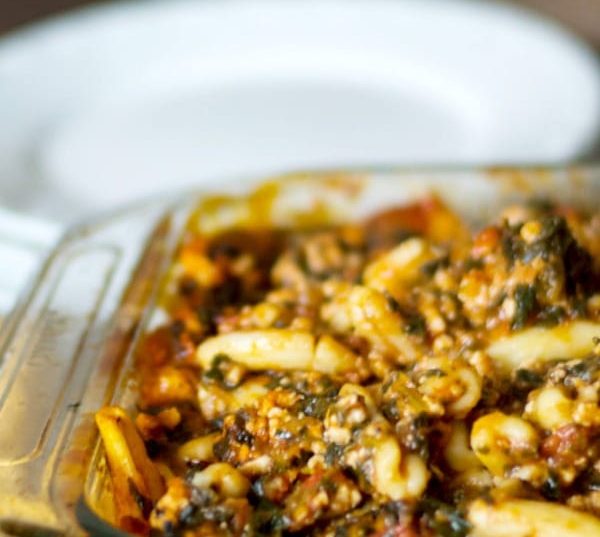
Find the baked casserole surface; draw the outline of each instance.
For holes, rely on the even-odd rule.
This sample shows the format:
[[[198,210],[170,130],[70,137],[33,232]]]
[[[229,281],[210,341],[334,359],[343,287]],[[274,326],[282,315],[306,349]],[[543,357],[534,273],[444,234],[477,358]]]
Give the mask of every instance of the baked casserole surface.
[[[192,215],[163,289],[161,320],[143,338],[136,353],[137,414],[115,407],[104,407],[95,415],[110,470],[117,525],[130,533],[188,537],[273,535],[374,536],[600,536],[600,215],[541,200],[498,208],[498,214],[473,230],[433,194],[407,205],[389,208],[359,222],[316,227],[307,222],[292,229],[258,225],[210,233],[198,232]]]

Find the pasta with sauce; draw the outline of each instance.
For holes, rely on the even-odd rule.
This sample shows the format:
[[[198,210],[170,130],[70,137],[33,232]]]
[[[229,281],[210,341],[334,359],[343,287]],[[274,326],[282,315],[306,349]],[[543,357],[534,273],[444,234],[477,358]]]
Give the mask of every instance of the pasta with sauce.
[[[408,206],[389,209],[360,222],[310,228],[237,228],[204,234],[189,225],[174,261],[163,304],[169,320],[146,334],[137,349],[138,413],[132,417],[116,406],[99,410],[96,421],[104,444],[113,485],[117,525],[131,533],[189,537],[213,535],[248,536],[258,535],[506,537],[600,536],[600,214],[588,214],[571,207],[533,201],[506,208],[485,227],[472,231],[434,195]]]

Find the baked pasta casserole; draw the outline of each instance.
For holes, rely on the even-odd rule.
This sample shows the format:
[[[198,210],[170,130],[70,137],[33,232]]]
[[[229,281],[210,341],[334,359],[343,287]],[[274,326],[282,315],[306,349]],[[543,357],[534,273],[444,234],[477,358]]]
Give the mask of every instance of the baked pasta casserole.
[[[260,225],[199,233],[192,215],[163,288],[160,319],[141,339],[136,352],[137,411],[133,415],[118,407],[104,407],[96,415],[111,478],[116,523],[133,534],[193,537],[213,536],[293,535],[399,537],[435,536],[526,537],[600,536],[600,215],[537,199],[498,209],[497,216],[475,229],[469,227],[434,194],[406,206],[390,208],[362,221],[316,227],[308,221],[294,229]]]

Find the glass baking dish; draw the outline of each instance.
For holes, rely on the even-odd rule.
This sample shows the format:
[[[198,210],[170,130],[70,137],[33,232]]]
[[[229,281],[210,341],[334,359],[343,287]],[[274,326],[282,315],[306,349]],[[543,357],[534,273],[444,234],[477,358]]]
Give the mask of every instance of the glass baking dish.
[[[31,289],[2,328],[0,342],[0,536],[79,535],[85,530],[98,535],[125,535],[107,523],[113,516],[109,479],[93,418],[94,412],[110,402],[131,409],[135,408],[136,389],[131,366],[137,341],[157,312],[157,297],[186,222],[200,202],[202,209],[193,213],[193,221],[200,229],[213,230],[234,225],[314,225],[358,218],[389,206],[405,203],[433,191],[474,225],[502,205],[526,197],[551,198],[585,207],[597,206],[600,201],[600,167],[555,169],[500,169],[444,171],[428,170],[372,170],[309,172],[290,175],[263,183],[245,182],[226,195],[191,192],[156,199],[98,218],[67,233],[45,263]]]

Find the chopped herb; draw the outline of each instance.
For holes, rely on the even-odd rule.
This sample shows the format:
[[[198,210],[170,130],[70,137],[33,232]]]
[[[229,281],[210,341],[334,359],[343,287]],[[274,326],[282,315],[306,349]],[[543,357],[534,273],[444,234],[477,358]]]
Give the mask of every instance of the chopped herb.
[[[511,266],[519,256],[519,239],[518,234],[521,226],[511,226],[506,222],[502,229],[501,240],[501,246],[504,258],[505,257]]]
[[[325,491],[329,494],[334,494],[337,488],[335,482],[330,479],[324,477],[321,481],[320,486],[322,486]]]
[[[541,489],[542,494],[548,499],[553,500],[558,500],[561,496],[561,491],[560,482],[558,476],[554,473],[552,471],[542,486]]]
[[[386,293],[386,299],[389,307],[392,312],[397,313],[402,313],[403,309],[397,300],[392,296]]]
[[[540,218],[541,232],[534,242],[527,244],[519,237],[520,226],[510,227],[504,227],[502,243],[504,254],[511,263],[518,259],[525,263],[529,263],[536,258],[540,258],[547,262],[557,263],[564,268],[565,280],[565,289],[568,296],[574,296],[581,292],[586,295],[595,292],[600,289],[600,276],[595,270],[592,255],[579,245],[571,232],[565,219],[555,215],[551,215]]]
[[[293,436],[293,435],[290,431],[282,429],[278,429],[275,433],[275,437],[280,440],[290,440]]]
[[[191,503],[189,503],[182,508],[179,514],[179,522],[184,525],[187,526],[193,525],[196,521],[194,516],[197,510],[197,506]]]
[[[241,444],[245,444],[251,446],[254,442],[254,436],[250,432],[246,430],[246,419],[242,413],[238,412],[235,416],[234,424],[231,430],[236,441]]]
[[[398,407],[397,400],[394,400],[383,403],[381,407],[381,410],[384,416],[389,420],[393,422],[397,421],[401,416],[400,411]]]
[[[402,305],[392,296],[388,294],[386,294],[387,303],[391,311],[400,315],[405,320],[404,329],[408,334],[420,336],[424,336],[426,332],[426,326],[424,318],[416,311]]]
[[[457,509],[438,500],[427,498],[420,502],[418,509],[422,514],[422,518],[424,525],[436,535],[443,537],[466,537],[471,529],[471,525]]]
[[[515,312],[511,326],[512,330],[516,330],[524,327],[530,316],[534,311],[537,306],[536,290],[534,286],[528,285],[520,284],[515,288],[514,298],[516,305]]]
[[[412,313],[414,314],[407,315],[405,319],[405,325],[404,330],[409,334],[417,336],[424,336],[426,332],[426,326],[425,319],[421,315],[417,313]]]
[[[335,466],[341,459],[344,452],[344,447],[340,445],[331,443],[333,444],[328,444],[325,454],[325,461],[328,466]]]
[[[348,537],[348,527],[344,526],[338,526],[335,530],[335,532],[334,537]]]
[[[543,384],[544,380],[542,375],[532,370],[524,369],[517,369],[515,373],[515,383],[518,388],[524,391],[530,391],[539,387]]]
[[[299,404],[299,410],[303,412],[305,415],[319,419],[324,419],[327,410],[333,399],[332,397],[327,394],[325,395],[305,395]]]
[[[210,369],[204,372],[204,377],[215,381],[221,384],[224,380],[224,375],[222,367],[224,365],[231,362],[230,358],[226,354],[218,353],[213,359]]]
[[[528,262],[536,257],[540,257],[545,260],[549,260],[552,255],[556,255],[562,257],[568,247],[569,242],[573,240],[564,218],[556,216],[549,216],[541,219],[541,231],[534,242],[524,248],[522,255],[523,261]]]
[[[175,535],[175,530],[173,522],[169,520],[166,520],[163,525],[162,529],[164,534],[168,537],[171,537]]]
[[[567,369],[568,375],[573,376],[588,382],[592,382],[594,379],[594,374],[600,370],[600,357],[594,356],[584,359],[571,366]]]
[[[274,503],[265,498],[261,498],[253,513],[251,524],[254,531],[253,534],[260,535],[273,535],[278,534],[287,527],[288,523],[286,518],[281,508]]]
[[[271,376],[270,374],[270,379],[265,386],[267,389],[271,390],[275,389],[279,387],[281,382],[281,377],[277,374],[272,374]]]
[[[391,501],[382,505],[381,510],[386,514],[391,516],[394,523],[398,522],[404,517],[408,514],[408,508],[406,504],[401,501]]]
[[[229,451],[229,442],[226,437],[214,443],[213,448],[213,452],[216,457],[220,460],[225,460]]]

